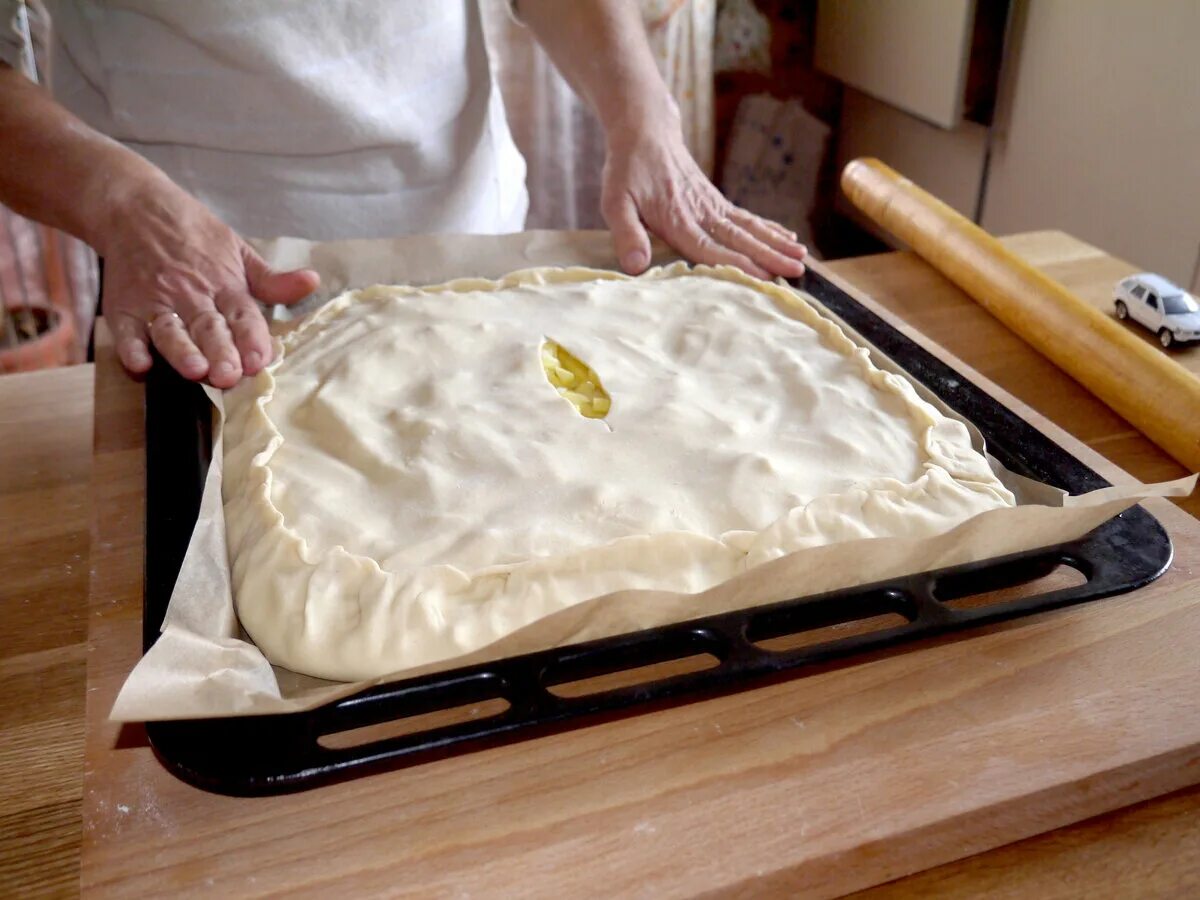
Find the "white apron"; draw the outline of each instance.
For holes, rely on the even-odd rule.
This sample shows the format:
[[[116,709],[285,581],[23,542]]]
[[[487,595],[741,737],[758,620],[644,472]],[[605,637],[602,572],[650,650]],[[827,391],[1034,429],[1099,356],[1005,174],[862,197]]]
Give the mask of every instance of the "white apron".
[[[491,77],[476,0],[47,0],[56,34],[51,73],[55,97],[91,126],[119,140],[154,163],[244,236],[295,236],[318,240],[438,232],[502,233],[522,229],[527,205],[524,163],[510,136],[500,95]]]

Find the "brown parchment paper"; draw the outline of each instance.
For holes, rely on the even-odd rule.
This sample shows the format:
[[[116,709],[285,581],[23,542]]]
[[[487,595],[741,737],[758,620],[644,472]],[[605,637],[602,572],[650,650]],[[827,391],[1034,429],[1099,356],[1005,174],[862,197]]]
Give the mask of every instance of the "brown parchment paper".
[[[475,652],[368,682],[332,683],[272,666],[239,628],[232,595],[221,498],[223,406],[221,392],[207,389],[215,414],[213,453],[196,526],[157,641],[129,675],[111,711],[112,720],[141,721],[292,712],[312,708],[380,682],[622,633],[1074,540],[1145,496],[1185,496],[1194,488],[1196,476],[1161,485],[1117,486],[1076,498],[1014,474],[989,457],[998,476],[1018,498],[1018,507],[984,512],[941,536],[924,539],[891,538],[853,541],[800,551],[755,568],[698,595],[656,591],[623,591],[587,601],[534,622]],[[255,243],[269,262],[279,268],[314,267],[322,276],[322,289],[305,306],[308,310],[345,289],[380,283],[432,284],[467,275],[494,278],[520,268],[551,265],[616,266],[606,232],[527,232],[502,236],[421,236],[384,240],[313,243],[292,238]],[[899,373],[889,359],[873,350],[875,365]],[[955,416],[921,385],[914,383],[922,397]],[[979,432],[968,424],[978,449],[984,450]],[[655,263],[671,258],[660,246]]]

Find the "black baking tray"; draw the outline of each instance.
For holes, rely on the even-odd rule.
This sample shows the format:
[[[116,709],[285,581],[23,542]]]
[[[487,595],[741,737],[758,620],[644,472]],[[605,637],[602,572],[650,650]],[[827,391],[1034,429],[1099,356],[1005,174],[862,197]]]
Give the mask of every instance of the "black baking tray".
[[[539,652],[377,686],[311,711],[292,714],[147,723],[147,735],[164,765],[183,780],[211,791],[239,796],[286,792],[572,728],[828,669],[831,664],[850,665],[861,654],[945,633],[1089,601],[1136,589],[1157,578],[1170,564],[1173,546],[1161,525],[1141,507],[1131,507],[1076,542]],[[143,633],[146,650],[155,642],[196,519],[211,449],[211,408],[200,389],[159,363],[146,382],[147,503]],[[824,278],[811,272],[794,282],[980,429],[991,453],[1012,471],[1076,494],[1108,486],[1106,481],[1019,417]],[[424,722],[424,715],[497,700],[508,702],[505,711],[346,747],[326,746],[321,737],[381,723]],[[673,674],[664,666],[655,679],[569,696],[563,685],[707,653],[711,668]],[[1064,564],[1084,576],[1082,584],[974,607],[959,605],[963,597],[1012,587],[1046,576]],[[813,631],[822,638],[790,649],[772,649],[771,639]],[[857,625],[891,615],[890,627],[854,634]]]

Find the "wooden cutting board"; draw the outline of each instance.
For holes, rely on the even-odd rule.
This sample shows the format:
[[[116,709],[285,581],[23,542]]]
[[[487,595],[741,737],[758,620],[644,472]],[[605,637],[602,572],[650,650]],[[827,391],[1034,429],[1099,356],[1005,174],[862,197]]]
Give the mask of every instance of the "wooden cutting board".
[[[109,341],[100,338],[96,370],[96,445],[82,881],[86,893],[129,895],[207,888],[219,891],[365,895],[411,891],[424,894],[558,896],[595,892],[678,896],[710,891],[835,895],[914,872],[1200,781],[1200,523],[1165,501],[1148,503],[1176,541],[1177,564],[1157,583],[1133,594],[864,657],[861,663],[773,686],[286,797],[246,800],[209,795],[178,782],[158,765],[139,727],[112,725],[105,718],[121,682],[140,654],[143,490],[141,388],[121,374]],[[1115,467],[952,357],[949,362],[1113,481],[1128,479]]]

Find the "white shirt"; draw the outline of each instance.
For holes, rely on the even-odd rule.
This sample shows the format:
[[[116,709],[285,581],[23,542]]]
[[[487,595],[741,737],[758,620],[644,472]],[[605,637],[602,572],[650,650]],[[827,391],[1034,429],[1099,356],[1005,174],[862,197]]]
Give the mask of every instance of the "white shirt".
[[[524,163],[510,136],[501,99],[491,75],[476,0],[47,0],[55,35],[50,77],[56,98],[91,126],[117,139],[150,160],[243,235],[261,237],[288,235],[320,240],[430,232],[500,233],[522,229],[527,205]]]

